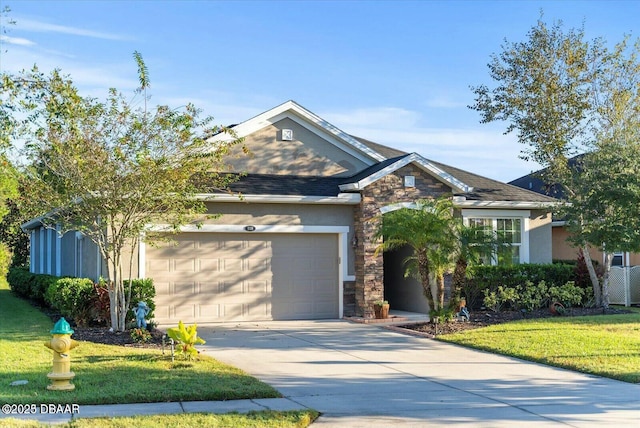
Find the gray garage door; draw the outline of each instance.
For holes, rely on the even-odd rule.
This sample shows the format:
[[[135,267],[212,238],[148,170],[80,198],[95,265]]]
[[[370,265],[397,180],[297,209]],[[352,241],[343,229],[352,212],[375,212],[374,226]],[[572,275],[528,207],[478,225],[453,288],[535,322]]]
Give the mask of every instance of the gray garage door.
[[[164,244],[158,247],[146,246],[146,276],[153,278],[157,293],[155,318],[158,323],[203,322],[338,318],[338,240],[336,234],[238,234],[216,233],[184,233],[177,236],[174,244]]]

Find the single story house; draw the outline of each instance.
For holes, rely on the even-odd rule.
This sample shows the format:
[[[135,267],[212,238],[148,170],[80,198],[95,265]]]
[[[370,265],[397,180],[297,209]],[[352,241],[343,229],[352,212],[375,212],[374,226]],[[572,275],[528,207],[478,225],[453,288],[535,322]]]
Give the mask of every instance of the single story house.
[[[347,316],[373,317],[373,301],[386,298],[393,309],[427,312],[426,300],[417,282],[403,278],[402,256],[394,253],[376,254],[373,236],[384,212],[418,200],[446,195],[452,198],[459,215],[466,221],[514,232],[513,261],[517,263],[551,263],[551,206],[558,201],[553,198],[490,179],[428,159],[416,153],[407,153],[350,135],[293,101],[288,101],[233,127],[252,153],[248,156],[230,157],[233,171],[247,174],[230,188],[243,194],[244,198],[218,192],[206,202],[209,212],[222,214],[199,228],[187,225],[175,237],[175,244],[155,246],[142,243],[136,256],[137,276],[153,278],[157,292],[155,317],[159,323],[196,322],[340,318]],[[97,278],[108,274],[94,244],[77,233],[59,234],[34,220],[23,225],[31,234],[31,272]]]

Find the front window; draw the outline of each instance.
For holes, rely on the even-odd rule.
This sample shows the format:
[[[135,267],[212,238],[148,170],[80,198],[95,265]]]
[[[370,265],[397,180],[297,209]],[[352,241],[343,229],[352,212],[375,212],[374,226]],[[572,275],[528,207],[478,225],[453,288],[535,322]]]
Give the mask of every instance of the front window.
[[[518,264],[522,262],[521,251],[523,238],[523,223],[522,218],[498,218],[470,217],[466,219],[469,226],[481,228],[488,233],[492,233],[497,237],[499,241],[505,243],[494,253],[483,257],[483,262],[487,264],[509,265],[514,264]]]

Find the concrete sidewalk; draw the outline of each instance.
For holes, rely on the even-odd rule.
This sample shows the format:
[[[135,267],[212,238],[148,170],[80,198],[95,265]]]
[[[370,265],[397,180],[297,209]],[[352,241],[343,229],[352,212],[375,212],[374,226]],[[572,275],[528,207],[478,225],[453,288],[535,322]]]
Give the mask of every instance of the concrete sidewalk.
[[[306,407],[287,398],[272,398],[266,399],[215,401],[166,402],[156,403],[121,404],[107,405],[81,405],[78,414],[39,413],[32,415],[14,415],[0,414],[0,427],[3,426],[3,419],[11,418],[27,420],[35,420],[50,424],[65,424],[76,418],[110,417],[144,415],[191,413],[210,413],[221,414],[234,412],[245,413],[252,411],[274,410],[278,411],[301,410]]]

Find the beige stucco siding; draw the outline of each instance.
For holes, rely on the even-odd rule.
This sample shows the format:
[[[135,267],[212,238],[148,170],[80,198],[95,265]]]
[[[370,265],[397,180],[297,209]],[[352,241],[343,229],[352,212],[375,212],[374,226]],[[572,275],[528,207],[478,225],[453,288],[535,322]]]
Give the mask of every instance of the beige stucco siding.
[[[241,202],[223,203],[207,202],[208,214],[221,214],[216,219],[205,219],[203,224],[236,225],[270,225],[293,226],[347,226],[351,229],[348,238],[351,243],[354,221],[353,207],[349,205],[329,205],[301,204],[297,205],[289,204],[261,204]],[[353,275],[355,271],[353,263],[354,257],[354,251],[350,244],[348,250],[348,274]]]
[[[567,240],[569,235],[564,227],[553,227],[552,230],[553,259],[558,260],[576,260],[578,256],[578,248],[571,246]]]
[[[245,137],[244,145],[249,149],[250,154],[244,155],[238,146],[233,151],[233,155],[226,160],[234,172],[245,172],[257,174],[301,175],[324,176],[350,176],[367,167],[365,163],[334,145],[329,143],[323,138],[289,118],[285,118],[271,125],[265,127]],[[282,129],[289,129],[293,131],[293,141],[282,141]]]
[[[237,225],[248,224],[271,225],[279,224],[294,225],[322,225],[326,226],[343,225],[350,225],[353,220],[353,208],[349,205],[298,204],[278,204],[241,202],[227,203],[216,203],[215,200],[206,203],[208,214],[221,214],[220,218],[210,219],[205,219],[204,224],[232,224]]]
[[[552,263],[552,259],[551,218],[551,213],[544,211],[531,211],[529,223],[529,259],[530,263],[536,263],[541,264]]]

